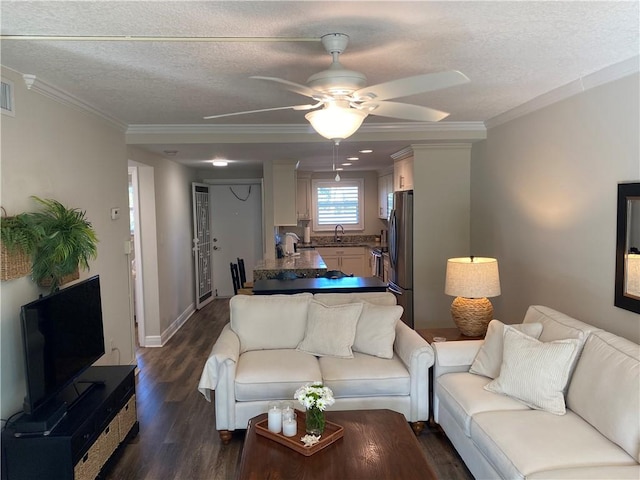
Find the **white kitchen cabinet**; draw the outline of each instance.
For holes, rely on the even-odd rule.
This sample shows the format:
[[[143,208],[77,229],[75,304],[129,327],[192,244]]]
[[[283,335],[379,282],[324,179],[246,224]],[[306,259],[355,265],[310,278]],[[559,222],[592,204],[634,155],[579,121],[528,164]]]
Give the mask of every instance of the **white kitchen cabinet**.
[[[410,157],[394,161],[394,191],[404,191],[413,189],[413,157]]]
[[[297,184],[296,171],[296,163],[273,164],[273,191],[274,213],[274,225],[285,226],[293,226],[297,225],[296,197],[296,188]]]
[[[297,181],[296,195],[297,201],[296,200],[297,216],[298,220],[310,220],[312,217],[311,183],[309,178],[298,178]]]
[[[384,219],[388,219],[390,211],[389,200],[389,195],[393,193],[394,189],[393,180],[394,177],[393,174],[389,174],[378,177],[378,218]]]
[[[368,249],[364,247],[358,246],[356,247],[319,247],[315,249],[320,255],[327,266],[328,270],[339,270],[347,274],[352,274],[355,276],[370,276],[370,269],[368,261]]]

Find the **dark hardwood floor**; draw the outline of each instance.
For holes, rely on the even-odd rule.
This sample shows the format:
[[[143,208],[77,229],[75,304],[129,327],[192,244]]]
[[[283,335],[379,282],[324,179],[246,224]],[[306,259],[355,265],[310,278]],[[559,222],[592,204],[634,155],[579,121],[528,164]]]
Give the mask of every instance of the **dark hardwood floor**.
[[[236,431],[229,445],[222,445],[215,427],[214,406],[205,400],[197,388],[202,369],[213,344],[229,318],[228,299],[216,299],[203,309],[195,313],[163,348],[139,348],[137,352],[139,372],[136,383],[138,416],[140,427],[139,435],[121,448],[103,474],[103,478],[109,480],[225,480],[235,478],[244,440],[244,431]],[[467,480],[473,478],[443,433],[436,427],[426,427],[419,439],[422,449],[440,478],[449,480]]]

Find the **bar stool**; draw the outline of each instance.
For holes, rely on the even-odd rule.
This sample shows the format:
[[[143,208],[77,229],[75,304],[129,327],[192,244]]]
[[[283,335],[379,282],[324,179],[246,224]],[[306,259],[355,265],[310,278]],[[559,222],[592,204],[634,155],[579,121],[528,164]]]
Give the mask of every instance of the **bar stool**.
[[[237,260],[240,279],[240,285],[244,288],[252,288],[253,286],[253,282],[247,282],[247,280],[244,261],[243,259],[238,257]]]

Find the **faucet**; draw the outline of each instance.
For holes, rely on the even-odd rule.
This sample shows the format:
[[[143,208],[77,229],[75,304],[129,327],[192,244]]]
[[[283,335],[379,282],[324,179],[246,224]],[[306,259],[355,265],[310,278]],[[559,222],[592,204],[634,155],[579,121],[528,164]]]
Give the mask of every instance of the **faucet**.
[[[334,230],[334,241],[337,242],[341,242],[342,240],[342,239],[338,237],[338,228],[340,228],[342,236],[345,233],[343,225],[337,224]]]

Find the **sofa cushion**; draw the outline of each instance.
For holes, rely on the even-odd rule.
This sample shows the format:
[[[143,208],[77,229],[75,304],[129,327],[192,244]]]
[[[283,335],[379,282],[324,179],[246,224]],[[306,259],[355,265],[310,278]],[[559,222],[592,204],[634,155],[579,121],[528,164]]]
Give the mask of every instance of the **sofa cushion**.
[[[400,318],[403,312],[403,308],[397,305],[391,306],[375,305],[367,302],[363,302],[363,308],[357,323],[355,337],[353,345],[353,351],[355,351],[389,359],[393,357],[393,348],[396,332],[396,325]]]
[[[323,357],[319,359],[320,367],[324,384],[332,389],[335,398],[354,397],[365,397],[399,395],[410,395],[410,374],[400,359],[396,355],[391,359],[385,359],[356,352],[353,359],[345,359],[334,357]]]
[[[314,299],[326,305],[337,305],[362,301],[365,301],[377,305],[384,305],[391,306],[397,304],[396,298],[391,292],[364,292],[360,293],[320,293],[314,294]]]
[[[529,307],[524,318],[523,323],[543,323],[543,330],[539,338],[540,341],[547,342],[554,340],[570,338],[575,338],[580,340],[584,343],[588,335],[593,331],[600,330],[595,327],[580,321],[560,312],[544,306],[535,305]]]
[[[340,305],[328,306],[314,300],[309,306],[306,331],[303,339],[298,345],[296,349],[319,356],[329,355],[345,358],[353,358],[352,346],[355,338],[357,323],[363,308],[362,303],[356,303]]]
[[[640,346],[630,341],[607,332],[594,332],[588,337],[572,378],[567,394],[567,406],[590,423],[610,440],[618,445],[640,463]]]
[[[640,477],[640,465],[635,465],[615,466],[607,465],[605,466],[591,466],[587,467],[579,466],[563,468],[556,470],[546,470],[527,476],[527,480],[600,480],[604,479],[627,480],[638,480]]]
[[[607,439],[575,413],[567,411],[566,415],[560,416],[537,410],[525,411],[496,411],[480,413],[473,417],[471,425],[471,438],[481,452],[500,474],[502,478],[518,479],[527,478],[535,472],[581,466],[632,465],[636,462],[621,449]]]
[[[483,344],[475,358],[469,370],[472,373],[485,376],[494,379],[499,375],[503,356],[503,345],[504,323],[495,319],[489,323]],[[537,339],[540,335],[542,331],[542,323],[528,323],[524,324],[511,325],[511,327],[519,330],[527,335]]]
[[[295,349],[304,336],[307,322],[307,314],[312,295],[308,293],[293,295],[263,295],[257,296],[238,295],[231,298],[230,303],[230,319],[231,329],[239,336],[241,352],[265,349]]]
[[[580,341],[576,339],[557,340],[546,343],[541,342],[507,325],[504,329],[504,345],[503,360],[499,376],[483,388],[493,392],[505,394],[520,400],[532,408],[545,410],[558,415],[565,414],[564,390],[567,384],[574,359],[579,353]]]
[[[446,408],[467,436],[470,436],[470,426],[472,416],[481,412],[497,410],[529,410],[529,408],[521,402],[510,397],[487,391],[483,387],[491,381],[489,378],[464,372],[446,374],[438,378],[434,386],[435,392],[439,400],[439,409]]]
[[[236,370],[235,385],[235,394],[237,402],[248,401],[282,399],[292,399],[295,392],[301,385],[322,379],[321,373],[317,358],[312,355],[291,349],[273,350],[251,351],[243,353],[239,358]]]

